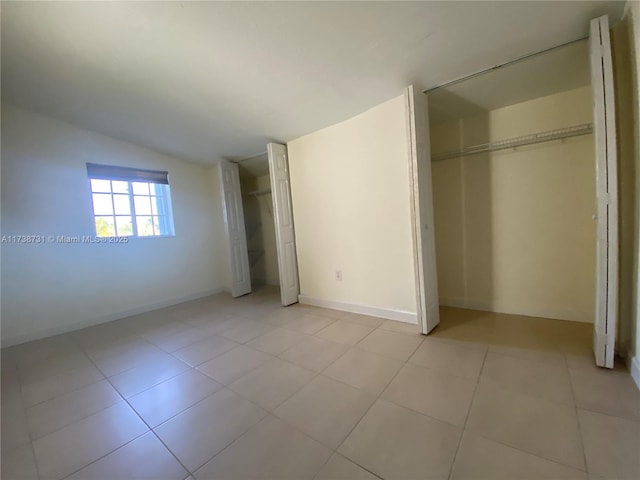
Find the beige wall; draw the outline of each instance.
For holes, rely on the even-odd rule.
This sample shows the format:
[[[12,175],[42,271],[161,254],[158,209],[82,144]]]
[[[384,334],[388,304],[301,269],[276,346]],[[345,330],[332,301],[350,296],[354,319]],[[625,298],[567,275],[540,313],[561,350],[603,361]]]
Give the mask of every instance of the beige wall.
[[[595,210],[595,181],[593,140],[590,135],[565,140],[433,163],[435,221],[439,286],[441,303],[503,312],[588,322],[593,322],[595,277],[595,224],[591,217]],[[434,153],[480,143],[591,122],[591,88],[585,87],[488,112],[482,116],[432,128],[432,149]]]
[[[289,142],[288,146],[297,250],[298,256],[301,293],[311,298],[416,314],[410,210],[408,154],[404,100],[401,95],[348,120]],[[343,281],[335,281],[335,270],[342,270]]]
[[[87,236],[95,235],[86,166],[87,162],[166,170],[169,174],[175,233],[175,237],[153,238],[133,238],[126,244],[2,244],[2,343],[8,345],[67,331],[213,293],[221,288],[216,255],[217,246],[216,232],[222,228],[220,204],[212,192],[208,168],[173,158],[11,106],[2,105],[2,235]]]
[[[627,268],[631,270],[630,274],[628,299],[621,295],[621,302],[628,302],[622,306],[629,315],[628,328],[628,356],[631,364],[631,372],[640,388],[640,310],[639,306],[640,288],[640,218],[640,114],[639,110],[640,94],[640,2],[634,1],[628,1],[626,6],[623,22],[623,27],[626,31],[623,35],[628,43],[626,54],[628,61],[628,66],[631,73],[629,81],[630,85],[626,91],[629,98],[618,98],[617,107],[629,110],[627,120],[632,117],[632,127],[619,129],[619,144],[627,154],[621,158],[622,167],[635,178],[633,200],[629,203],[623,203],[622,206],[632,204],[623,215],[623,222],[626,221],[633,233],[633,239],[629,241],[626,248],[631,248],[632,252],[626,251],[622,253],[621,258],[624,262],[622,269],[623,275]],[[616,40],[620,38],[619,27],[614,38],[614,56],[615,54]]]

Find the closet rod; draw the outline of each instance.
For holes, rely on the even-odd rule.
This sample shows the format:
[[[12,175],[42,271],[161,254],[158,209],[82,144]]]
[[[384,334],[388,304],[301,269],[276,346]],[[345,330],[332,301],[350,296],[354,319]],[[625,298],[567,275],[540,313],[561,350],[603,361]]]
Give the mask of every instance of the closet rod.
[[[580,38],[536,52],[524,55],[497,65],[469,74],[423,90],[423,93],[428,94],[436,90],[453,86],[457,84],[500,68],[524,61],[532,57],[552,51],[587,39],[590,37],[588,35]]]
[[[441,153],[432,156],[432,161],[438,161],[470,155],[481,153],[506,149],[533,144],[535,144],[588,134],[592,132],[592,124],[583,124],[575,126],[553,130],[487,143],[464,148],[460,150]]]
[[[235,163],[240,163],[249,160],[257,158],[267,154],[267,151],[264,151],[251,156],[239,159],[229,160],[230,162]]]

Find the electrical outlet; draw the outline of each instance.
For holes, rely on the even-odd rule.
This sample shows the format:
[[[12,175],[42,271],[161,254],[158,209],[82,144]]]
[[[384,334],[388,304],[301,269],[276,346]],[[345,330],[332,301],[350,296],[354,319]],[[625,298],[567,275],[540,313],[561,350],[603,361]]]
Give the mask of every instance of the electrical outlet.
[[[335,273],[335,277],[336,281],[342,281],[342,272],[341,270],[337,270]]]

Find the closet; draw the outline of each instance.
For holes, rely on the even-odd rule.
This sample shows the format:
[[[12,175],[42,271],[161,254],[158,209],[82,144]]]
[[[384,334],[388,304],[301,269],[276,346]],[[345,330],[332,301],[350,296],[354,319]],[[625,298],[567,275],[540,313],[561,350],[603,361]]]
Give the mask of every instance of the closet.
[[[418,314],[423,333],[428,333],[439,324],[438,305],[594,324],[593,346],[597,365],[612,368],[616,332],[618,297],[618,212],[616,134],[612,60],[607,16],[591,20],[589,38],[563,45],[421,93],[410,86],[405,95],[411,146],[410,161]]]
[[[594,315],[596,225],[593,218],[596,213],[595,167],[588,43],[583,40],[428,93],[438,282],[440,304],[498,312],[593,323]]]
[[[287,145],[269,142],[265,153],[237,160],[221,160],[218,165],[218,174],[225,225],[226,244],[228,248],[230,292],[234,298],[252,293],[252,286],[265,285],[279,286],[282,306],[287,306],[298,302],[299,286],[296,247],[287,151]]]
[[[278,268],[273,206],[268,161],[266,154],[237,163],[239,168],[243,210],[251,281],[252,289],[264,285],[279,286],[280,282]]]

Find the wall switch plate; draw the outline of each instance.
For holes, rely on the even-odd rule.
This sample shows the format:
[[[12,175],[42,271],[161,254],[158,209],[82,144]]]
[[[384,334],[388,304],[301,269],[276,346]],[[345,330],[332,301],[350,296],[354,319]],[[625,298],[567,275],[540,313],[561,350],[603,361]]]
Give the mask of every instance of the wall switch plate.
[[[342,281],[342,272],[341,270],[337,270],[335,273],[335,277],[336,281]]]

